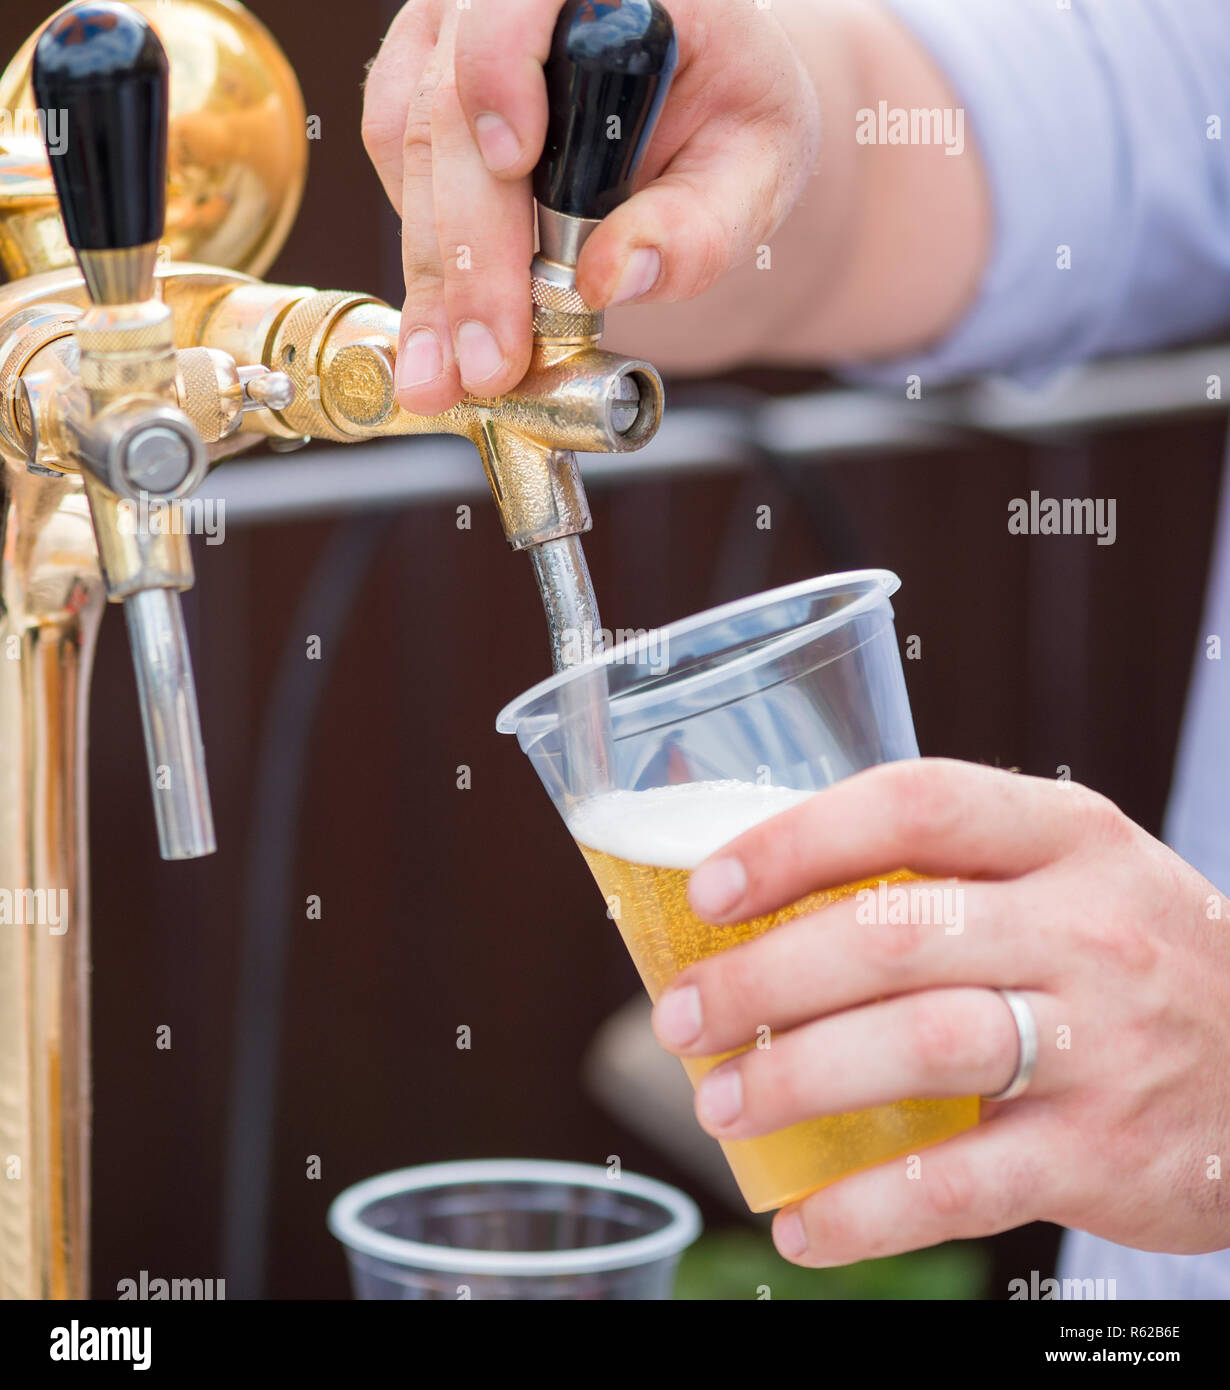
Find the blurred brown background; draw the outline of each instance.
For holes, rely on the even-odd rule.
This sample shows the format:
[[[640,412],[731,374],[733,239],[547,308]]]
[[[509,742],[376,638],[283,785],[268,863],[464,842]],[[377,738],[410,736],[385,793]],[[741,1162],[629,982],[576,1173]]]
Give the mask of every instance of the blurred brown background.
[[[497,708],[549,672],[544,625],[527,561],[507,551],[493,510],[475,506],[473,530],[457,530],[453,502],[358,518],[230,528],[225,546],[197,548],[198,586],[188,600],[220,850],[206,862],[168,866],[157,859],[133,680],[119,616],[105,622],[93,688],[90,815],[93,861],[95,1102],[94,1293],[107,1298],[125,1276],[226,1276],[230,1293],[317,1299],[347,1294],[343,1255],[324,1227],[326,1205],[348,1183],[393,1167],[455,1157],[538,1156],[623,1164],[704,1192],[586,1099],[577,1062],[598,1024],[640,988],[584,867],[515,743],[494,733]],[[757,461],[743,475],[641,482],[592,490],[595,526],[587,548],[607,626],[649,627],[757,589],[852,565],[885,565],[901,574],[898,632],[923,639],[907,673],[922,750],[1052,775],[1064,763],[1154,832],[1159,828],[1199,614],[1224,437],[1218,421],[1142,428],[1031,448],[988,440],[961,450],[824,463]],[[398,294],[398,227],[360,145],[361,78],[396,7],[391,0],[312,8],[287,0],[252,5],[286,48],[321,127],[300,222],[270,279]],[[1035,488],[1045,495],[1118,498],[1118,542],[1008,536],[1007,502]],[[271,1114],[268,1244],[257,1217],[265,1161],[259,1133],[231,1134],[238,1073],[259,1103],[260,1031],[237,1031],[241,978],[250,982],[249,1018],[276,1032]],[[1056,1233],[1039,1227],[992,1241],[991,1297],[1005,1297],[1007,1278],[1050,1265]],[[3,9],[0,46],[9,53],[45,13],[38,4]],[[740,386],[786,392],[815,382],[749,374]],[[303,659],[308,634],[324,637],[322,661]],[[773,530],[756,529],[755,508],[773,506]],[[155,1050],[154,1030],[170,1024],[173,1049]],[[307,896],[321,896],[322,919],[306,920]],[[472,1029],[472,1050],[457,1050],[458,1026]],[[472,768],[472,790],[456,789],[461,764]],[[725,1207],[707,1204],[712,1223],[733,1220]]]

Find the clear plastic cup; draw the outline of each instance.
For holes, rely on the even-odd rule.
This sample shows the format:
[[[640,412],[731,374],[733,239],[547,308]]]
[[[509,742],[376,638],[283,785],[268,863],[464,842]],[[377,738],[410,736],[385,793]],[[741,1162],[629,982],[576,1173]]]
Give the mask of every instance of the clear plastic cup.
[[[651,997],[655,999],[685,966],[840,898],[871,889],[872,910],[914,877],[903,865],[880,881],[828,886],[788,908],[736,926],[715,927],[692,915],[685,892],[690,869],[740,832],[845,777],[876,764],[919,756],[889,601],[900,581],[886,570],[863,570],[814,579],[714,609],[618,646],[535,687],[501,711],[498,730],[515,734],[588,862]],[[950,1137],[978,1121],[978,1100],[907,1100],[849,1114],[816,1118],[771,1135],[721,1145],[752,1210],[774,1210],[842,1176]],[[609,737],[596,762],[602,779],[577,773],[578,748],[593,739],[594,703],[606,701]],[[694,1084],[723,1057],[685,1062]]]
[[[581,1164],[528,1160],[482,1160],[411,1167],[369,1179],[342,1192],[329,1207],[328,1226],[346,1249],[355,1296],[360,1299],[656,1300],[669,1298],[680,1254],[696,1239],[701,1227],[698,1209],[688,1197],[664,1183],[644,1177]]]

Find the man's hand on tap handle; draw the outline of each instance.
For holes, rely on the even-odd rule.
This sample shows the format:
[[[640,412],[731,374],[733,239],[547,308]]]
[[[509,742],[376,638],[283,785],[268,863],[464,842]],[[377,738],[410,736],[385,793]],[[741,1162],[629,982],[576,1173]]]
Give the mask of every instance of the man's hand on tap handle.
[[[474,0],[463,10],[452,0],[410,0],[397,15],[369,75],[363,123],[363,140],[391,200],[400,212],[407,293],[399,354],[399,399],[415,413],[447,410],[466,392],[489,397],[516,386],[530,363],[531,341],[529,269],[534,249],[531,174],[543,151],[548,104],[542,71],[562,0]],[[680,62],[671,92],[646,160],[644,188],[607,218],[585,247],[578,268],[578,289],[593,308],[646,300],[676,301],[700,294],[769,237],[797,200],[814,165],[819,138],[819,105],[812,82],[774,8],[761,10],[749,0],[667,0],[679,36]]]

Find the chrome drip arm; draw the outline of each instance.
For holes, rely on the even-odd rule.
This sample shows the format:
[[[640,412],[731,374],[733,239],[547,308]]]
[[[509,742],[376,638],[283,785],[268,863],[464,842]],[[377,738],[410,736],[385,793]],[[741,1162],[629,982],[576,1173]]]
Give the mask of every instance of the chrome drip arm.
[[[532,546],[529,551],[547,619],[553,666],[559,671],[586,661],[603,649],[603,635],[595,591],[579,535],[570,535]]]
[[[213,853],[216,845],[191,660],[179,595],[170,589],[143,589],[124,600],[123,606],[136,677],[161,857],[168,860],[197,858]]]

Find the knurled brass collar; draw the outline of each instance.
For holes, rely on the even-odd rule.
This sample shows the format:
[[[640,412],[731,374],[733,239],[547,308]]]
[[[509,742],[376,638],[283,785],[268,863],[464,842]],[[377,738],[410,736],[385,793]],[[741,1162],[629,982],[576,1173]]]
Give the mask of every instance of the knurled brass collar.
[[[244,407],[244,393],[233,360],[227,354],[208,348],[188,348],[176,353],[176,391],[180,405],[205,444],[213,444],[230,434],[237,426]]]
[[[344,429],[328,414],[319,375],[322,350],[330,329],[342,314],[359,305],[379,302],[368,296],[351,292],[331,291],[314,293],[298,301],[286,316],[278,330],[268,365],[274,370],[285,372],[291,379],[295,389],[294,402],[275,415],[296,434],[347,442],[357,437]]]
[[[90,306],[76,324],[75,334],[81,354],[81,377],[83,386],[92,393],[111,399],[130,394],[166,394],[175,382],[175,362],[172,313],[162,301],[152,300],[131,304]]]
[[[538,340],[547,343],[574,344],[595,342],[603,336],[604,322],[602,313],[569,314],[545,309],[535,309],[533,317],[533,333]]]
[[[133,349],[143,346],[157,346],[172,340],[173,318],[170,307],[158,298],[126,304],[92,304],[82,313],[77,325],[78,338],[84,350],[96,351]]]
[[[531,297],[536,308],[541,308],[569,314],[586,315],[595,313],[581,296],[574,286],[556,283],[534,274],[531,278]]]
[[[534,273],[531,278],[531,294],[533,305],[533,330],[536,337],[543,340],[566,342],[595,341],[602,336],[604,325],[604,313],[590,308],[573,285],[550,280]]]

